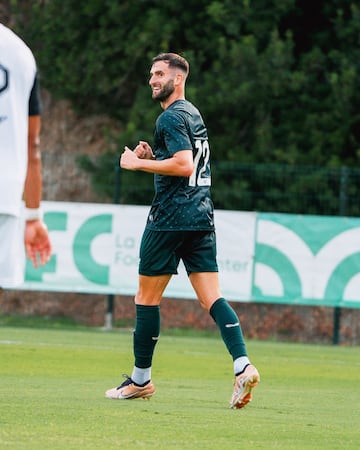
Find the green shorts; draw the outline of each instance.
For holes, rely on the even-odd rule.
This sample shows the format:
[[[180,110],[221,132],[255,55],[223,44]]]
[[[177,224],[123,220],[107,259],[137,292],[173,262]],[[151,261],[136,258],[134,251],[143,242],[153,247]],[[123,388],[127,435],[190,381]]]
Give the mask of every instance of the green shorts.
[[[145,229],[140,246],[140,255],[139,274],[148,276],[152,276],[168,274],[178,274],[177,270],[180,260],[182,260],[188,274],[195,272],[218,272],[218,267],[216,259],[216,237],[214,231],[156,231]]]

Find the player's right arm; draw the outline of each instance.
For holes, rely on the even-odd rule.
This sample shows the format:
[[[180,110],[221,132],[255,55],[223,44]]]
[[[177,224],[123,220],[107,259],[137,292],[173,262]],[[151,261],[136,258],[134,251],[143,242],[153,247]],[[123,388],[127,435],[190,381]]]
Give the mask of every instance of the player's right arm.
[[[24,195],[25,203],[27,208],[39,208],[42,194],[41,158],[40,149],[40,115],[35,115],[33,116],[29,116],[28,125],[28,163],[26,179],[24,189]]]
[[[41,264],[48,262],[51,256],[52,248],[47,228],[41,217],[40,205],[42,197],[42,167],[41,162],[40,139],[41,118],[40,114],[41,110],[39,91],[39,86],[36,78],[35,79],[29,102],[28,133],[28,163],[25,183],[24,186],[24,197],[26,209],[24,240],[27,255],[35,267]]]
[[[131,150],[126,146],[125,149],[120,158],[120,166],[125,169],[130,170],[140,170],[146,172],[169,176],[173,176],[190,177],[193,172],[194,166],[192,150],[181,150],[175,153],[172,157],[162,160],[156,160],[142,159],[137,156],[136,153]]]

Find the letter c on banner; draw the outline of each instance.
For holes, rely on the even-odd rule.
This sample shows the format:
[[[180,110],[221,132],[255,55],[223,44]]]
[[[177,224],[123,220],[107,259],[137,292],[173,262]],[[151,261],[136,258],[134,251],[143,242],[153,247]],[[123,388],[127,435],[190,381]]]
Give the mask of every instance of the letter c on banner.
[[[91,217],[80,227],[74,239],[73,249],[74,253],[74,261],[78,269],[85,278],[94,283],[102,285],[107,285],[109,281],[109,266],[97,263],[92,257],[91,250],[91,244],[95,237],[103,233],[111,233],[112,229],[112,215],[108,214],[104,214]]]

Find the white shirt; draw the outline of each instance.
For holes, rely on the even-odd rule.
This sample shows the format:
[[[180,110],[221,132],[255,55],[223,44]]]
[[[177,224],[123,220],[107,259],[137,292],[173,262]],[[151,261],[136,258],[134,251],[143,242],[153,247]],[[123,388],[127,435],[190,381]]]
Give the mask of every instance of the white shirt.
[[[0,23],[0,213],[19,216],[21,212],[23,190],[26,176],[28,156],[28,129],[29,99],[36,75],[36,65],[34,57],[30,49],[16,34]]]

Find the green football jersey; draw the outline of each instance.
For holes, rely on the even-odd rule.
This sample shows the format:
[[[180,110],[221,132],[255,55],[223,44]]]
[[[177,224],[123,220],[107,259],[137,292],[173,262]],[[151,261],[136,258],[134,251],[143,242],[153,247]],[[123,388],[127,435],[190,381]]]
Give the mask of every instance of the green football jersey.
[[[154,178],[155,194],[147,221],[147,228],[154,230],[214,230],[214,216],[213,205],[210,192],[211,181],[210,160],[210,152],[207,131],[200,113],[196,107],[186,100],[178,100],[170,105],[157,119],[154,137],[153,151],[157,160],[163,160],[171,157],[177,152],[183,150],[193,150],[194,169],[193,174],[189,177],[168,176],[155,174]]]

